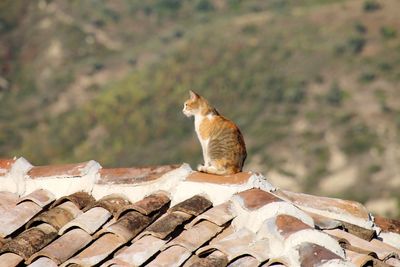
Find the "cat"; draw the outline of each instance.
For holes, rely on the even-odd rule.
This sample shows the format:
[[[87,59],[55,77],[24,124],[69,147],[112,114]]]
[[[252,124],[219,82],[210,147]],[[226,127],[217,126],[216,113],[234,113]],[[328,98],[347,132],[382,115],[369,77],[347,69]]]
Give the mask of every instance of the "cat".
[[[190,98],[184,104],[183,113],[188,117],[194,116],[195,129],[203,151],[204,165],[199,165],[197,170],[202,172],[220,175],[229,175],[241,172],[247,155],[245,143],[242,135],[236,124],[219,114],[217,110],[209,104],[205,98],[190,90]]]

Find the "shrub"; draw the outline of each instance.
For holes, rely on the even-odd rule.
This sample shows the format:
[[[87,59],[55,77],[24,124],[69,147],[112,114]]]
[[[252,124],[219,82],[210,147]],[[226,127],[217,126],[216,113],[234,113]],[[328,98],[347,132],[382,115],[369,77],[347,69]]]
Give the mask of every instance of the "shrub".
[[[353,37],[348,40],[348,42],[347,46],[350,50],[352,53],[356,54],[361,53],[366,43],[366,39],[360,36],[356,36],[358,37]]]
[[[380,9],[381,7],[381,5],[375,0],[366,0],[364,3],[363,7],[364,11],[368,12],[372,12]]]
[[[341,105],[344,97],[344,92],[339,86],[337,82],[334,82],[331,86],[326,96],[326,100],[329,104],[333,106],[337,106]]]
[[[382,26],[380,30],[382,37],[384,37],[386,39],[390,39],[395,38],[397,34],[396,29],[393,28],[389,26],[383,26],[383,28]]]

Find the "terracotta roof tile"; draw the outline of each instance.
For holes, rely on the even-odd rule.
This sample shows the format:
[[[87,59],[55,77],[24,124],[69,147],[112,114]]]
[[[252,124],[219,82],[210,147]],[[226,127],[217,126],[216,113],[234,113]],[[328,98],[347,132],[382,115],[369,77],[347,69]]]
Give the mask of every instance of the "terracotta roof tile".
[[[85,212],[66,224],[60,229],[59,234],[63,234],[67,231],[72,228],[78,227],[85,231],[89,234],[94,234],[101,226],[105,224],[112,215],[109,211],[101,207],[94,207]]]
[[[397,265],[400,243],[398,239],[397,221],[376,217],[376,228],[366,209],[360,203],[276,190],[260,175],[245,173],[224,177],[192,172],[187,165],[144,168],[100,169],[97,163],[91,161],[86,163],[58,166],[35,167],[22,179],[27,179],[27,192],[33,193],[21,198],[9,192],[0,192],[0,266],[68,266],[72,267],[85,266],[195,266],[296,266],[350,266],[354,263],[363,262],[358,265],[371,263],[376,266]]]
[[[46,190],[40,189],[38,189],[26,196],[21,199],[20,199],[19,203],[21,203],[25,201],[31,201],[35,203],[41,207],[42,208],[48,205],[54,201],[55,200],[55,196],[50,192]]]
[[[20,256],[14,253],[5,253],[0,255],[0,267],[14,267],[19,265],[23,260],[24,259]]]
[[[84,231],[78,228],[79,229],[73,229],[60,237],[30,257],[27,263],[30,263],[41,257],[46,257],[50,259],[58,265],[64,262],[72,256],[81,249],[83,248],[92,241],[92,237]]]
[[[171,266],[179,266],[185,262],[191,255],[191,251],[183,247],[176,245],[170,247],[158,254],[154,260],[147,264],[145,265],[149,267]]]
[[[194,216],[197,216],[212,206],[212,202],[202,196],[197,195],[180,203],[179,203],[170,209],[170,211],[181,211]]]
[[[47,223],[53,226],[57,231],[67,223],[82,213],[74,203],[68,201],[61,204],[51,209],[40,214],[32,219],[26,224],[26,228],[28,228],[32,225],[36,225],[39,223]]]
[[[134,184],[152,181],[157,179],[166,173],[179,167],[179,165],[167,165],[163,166],[146,167],[136,168],[104,168],[99,171],[100,177],[98,184]]]
[[[87,161],[89,162],[85,162],[73,164],[54,165],[44,166],[35,166],[28,172],[28,176],[33,179],[42,177],[59,176],[73,177],[85,175],[87,173],[87,169],[88,167],[91,163],[91,161]]]
[[[193,172],[185,179],[188,181],[204,183],[228,184],[241,184],[246,183],[252,174],[253,173],[245,172],[241,172],[236,174],[223,176],[204,173],[198,172]]]
[[[26,260],[35,253],[55,239],[57,235],[57,232],[55,228],[48,224],[43,223],[35,227],[29,229],[23,232],[13,239],[8,242],[1,248],[0,253],[8,252],[12,252],[22,257]]]
[[[4,191],[2,192],[0,192],[0,213],[2,213],[10,210],[16,206],[19,201],[19,198],[17,194],[12,193]]]
[[[0,159],[0,176],[3,176],[11,170],[13,163],[17,160],[15,159]]]
[[[50,259],[45,257],[41,257],[29,265],[27,266],[30,267],[56,267],[58,266],[57,263]]]
[[[152,224],[144,231],[143,231],[141,235],[145,235],[149,234],[155,237],[159,238],[164,239],[169,235],[176,229],[181,225],[182,225],[191,218],[193,217],[192,215],[182,212],[178,211],[174,211],[164,215]]]
[[[110,233],[106,233],[93,242],[91,245],[75,256],[69,260],[62,264],[62,266],[68,266],[73,263],[84,266],[92,266],[100,263],[125,243],[123,239],[117,235]]]
[[[250,189],[237,194],[237,198],[241,200],[243,204],[244,207],[250,210],[258,209],[259,208],[263,206],[272,202],[277,202],[282,201],[282,200],[274,195],[259,189]]]

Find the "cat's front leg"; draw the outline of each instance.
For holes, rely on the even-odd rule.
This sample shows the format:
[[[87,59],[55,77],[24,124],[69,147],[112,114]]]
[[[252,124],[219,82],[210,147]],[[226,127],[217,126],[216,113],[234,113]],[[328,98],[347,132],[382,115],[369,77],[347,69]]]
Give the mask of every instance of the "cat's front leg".
[[[206,169],[205,165],[198,164],[200,165],[197,166],[197,170],[200,172],[205,172],[207,168]]]

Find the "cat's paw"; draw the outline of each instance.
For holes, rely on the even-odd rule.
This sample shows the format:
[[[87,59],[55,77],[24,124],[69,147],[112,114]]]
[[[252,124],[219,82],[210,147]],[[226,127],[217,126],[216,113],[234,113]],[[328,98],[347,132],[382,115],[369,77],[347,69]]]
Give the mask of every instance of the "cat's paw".
[[[197,170],[200,172],[205,172],[206,171],[206,167],[203,165],[199,164],[197,167]]]

